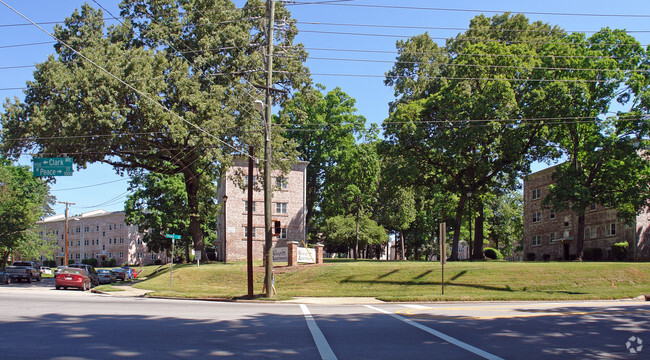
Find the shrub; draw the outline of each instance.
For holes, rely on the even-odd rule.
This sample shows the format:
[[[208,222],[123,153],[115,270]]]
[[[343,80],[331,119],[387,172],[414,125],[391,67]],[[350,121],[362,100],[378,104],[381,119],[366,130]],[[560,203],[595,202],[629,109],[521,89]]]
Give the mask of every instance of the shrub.
[[[156,259],[155,261],[155,265],[161,265],[161,260],[160,259]]]
[[[603,252],[601,248],[585,248],[584,251],[583,256],[583,260],[588,261],[597,261],[602,260],[603,256]]]
[[[88,264],[88,260],[89,259],[85,258],[81,260],[81,263],[84,264]]]
[[[95,258],[88,258],[90,259],[85,259],[87,260],[87,264],[93,266],[93,267],[97,267],[97,259]]]
[[[502,254],[499,250],[492,248],[488,247],[483,250],[485,257],[494,260],[503,260],[504,256]]]
[[[550,259],[550,254],[543,254],[543,261],[549,261]]]
[[[526,260],[529,261],[535,261],[535,257],[536,257],[535,253],[527,253],[526,256]]]
[[[111,267],[116,267],[117,263],[117,260],[114,258],[113,258],[108,261],[108,266]]]
[[[612,244],[612,253],[614,257],[617,261],[622,261],[623,259],[624,261],[627,256],[629,244],[626,242],[618,242],[620,243],[616,243]]]

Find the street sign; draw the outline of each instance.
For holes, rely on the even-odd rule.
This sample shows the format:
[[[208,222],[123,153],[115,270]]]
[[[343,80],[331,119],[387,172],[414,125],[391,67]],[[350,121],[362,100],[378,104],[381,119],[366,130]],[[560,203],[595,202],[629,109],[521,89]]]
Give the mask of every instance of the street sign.
[[[33,162],[33,176],[37,177],[54,176],[72,176],[73,172],[72,166],[73,164],[72,158],[68,157],[62,158],[35,158]]]
[[[166,238],[175,239],[181,239],[181,235],[173,234],[166,234],[165,236]]]

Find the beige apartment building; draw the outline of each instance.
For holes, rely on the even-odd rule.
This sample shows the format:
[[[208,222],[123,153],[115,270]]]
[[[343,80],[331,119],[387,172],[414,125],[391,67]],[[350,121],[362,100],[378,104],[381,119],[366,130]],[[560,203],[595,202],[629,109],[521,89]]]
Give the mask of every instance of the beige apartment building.
[[[245,187],[248,177],[248,159],[241,158],[236,160],[226,176],[221,179],[219,189],[219,202],[225,205],[219,219],[217,234],[218,239],[216,244],[218,261],[246,260],[248,195]],[[294,165],[286,175],[276,171],[272,175],[272,182],[274,186],[272,201],[272,218],[281,224],[280,234],[273,239],[274,247],[286,247],[288,241],[298,241],[301,246],[306,237],[306,170],[308,162],[300,161]],[[263,257],[264,239],[264,193],[258,180],[259,170],[255,163],[253,176],[255,187],[252,206],[253,214],[253,258],[260,261]]]
[[[550,185],[554,183],[553,175],[556,166],[528,175],[524,180],[524,257],[529,260],[555,260],[570,260],[575,259],[576,249],[577,215],[569,211],[557,212],[543,206],[543,200],[548,193]],[[650,237],[649,224],[650,214],[647,210],[636,217],[635,224],[631,226],[627,225],[617,218],[617,211],[597,204],[592,204],[586,213],[585,222],[584,248],[586,252],[593,251],[588,249],[597,249],[602,255],[601,260],[613,260],[611,245],[615,243],[625,241],[629,243],[628,260],[650,260]]]
[[[109,212],[102,210],[95,210],[76,216],[69,216],[68,221],[67,247],[69,263],[80,263],[84,259],[96,258],[99,266],[104,261],[115,259],[118,266],[126,264],[131,265],[144,265],[153,264],[158,260],[165,261],[164,254],[149,253],[145,244],[142,240],[143,234],[138,232],[137,226],[130,226],[125,223],[125,215],[124,211]],[[54,249],[53,258],[58,265],[64,265],[66,240],[65,233],[65,215],[56,215],[45,218],[37,223],[40,236],[45,240],[49,241]],[[51,256],[42,255],[40,260],[52,260]]]

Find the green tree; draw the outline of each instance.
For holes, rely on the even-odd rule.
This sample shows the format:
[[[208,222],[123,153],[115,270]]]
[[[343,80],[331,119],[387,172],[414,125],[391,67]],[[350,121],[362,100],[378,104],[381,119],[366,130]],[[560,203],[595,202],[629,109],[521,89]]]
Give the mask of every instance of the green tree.
[[[350,151],[343,154],[338,164],[331,172],[325,191],[325,199],[323,203],[323,210],[331,216],[342,214],[353,214],[356,220],[357,233],[354,248],[354,258],[357,259],[359,250],[359,228],[361,219],[372,207],[376,198],[376,193],[379,179],[380,165],[375,143],[362,143],[357,145]]]
[[[629,222],[647,204],[650,196],[650,166],[645,155],[640,153],[646,142],[648,134],[647,108],[643,103],[648,87],[647,70],[647,54],[634,38],[621,30],[604,29],[588,38],[581,34],[575,34],[566,38],[556,47],[565,54],[580,54],[585,56],[578,59],[569,58],[556,66],[567,66],[602,70],[598,72],[583,71],[578,73],[564,75],[574,81],[560,84],[548,84],[546,91],[552,104],[544,111],[551,116],[571,116],[584,120],[559,123],[552,128],[551,137],[568,161],[556,167],[555,182],[545,200],[545,204],[557,210],[570,210],[577,215],[576,234],[576,259],[582,260],[584,250],[585,218],[586,209],[592,204],[598,204],[617,209],[620,217]],[[611,117],[614,107],[627,109]]]
[[[171,251],[171,239],[166,238],[165,234],[172,233],[181,235],[181,241],[176,245],[185,250],[185,259],[190,260],[191,235],[189,230],[190,216],[187,205],[187,195],[182,176],[178,174],[169,176],[153,173],[146,173],[142,172],[132,177],[129,188],[132,193],[128,197],[125,204],[126,222],[132,225],[137,225],[139,229],[144,235],[143,240],[147,245],[148,249],[153,252],[166,251]],[[211,201],[211,197],[207,194],[201,194],[200,198],[204,200],[200,206],[201,218],[209,219],[201,224],[204,234],[204,239],[208,245],[213,240],[216,229],[217,206]]]
[[[356,114],[355,100],[348,95],[339,88],[332,90],[323,95],[325,88],[320,84],[314,88],[308,88],[296,93],[292,97],[279,112],[279,122],[287,127],[298,126],[305,131],[295,131],[291,128],[284,133],[284,137],[293,141],[299,154],[299,160],[308,161],[307,169],[306,192],[307,197],[306,202],[307,207],[306,223],[311,238],[317,238],[323,221],[321,209],[324,195],[324,188],[330,173],[340,162],[344,155],[356,146],[357,137],[361,135],[365,127],[365,117]]]
[[[487,240],[494,244],[494,248],[498,250],[503,254],[507,256],[511,255],[516,245],[523,241],[523,197],[520,191],[507,191],[505,193],[489,197],[486,202],[486,207],[490,210],[486,222],[490,229]]]
[[[19,254],[26,258],[32,258],[40,254],[40,249],[49,248],[47,235],[40,236],[36,223],[45,216],[52,214],[51,206],[54,202],[49,193],[49,185],[41,179],[34,177],[30,168],[26,166],[14,166],[6,159],[0,157],[0,219],[0,268],[4,268],[11,252]]]
[[[232,1],[124,0],[120,6],[123,23],[106,27],[103,13],[85,4],[53,32],[60,41],[55,46],[55,53],[35,68],[34,81],[28,82],[24,103],[17,99],[7,100],[2,118],[4,150],[15,157],[31,149],[43,155],[69,154],[80,169],[93,162],[111,164],[119,174],[143,170],[166,175],[181,174],[186,189],[190,231],[195,249],[204,251],[200,192],[214,186],[214,180],[224,174],[231,161],[231,155],[248,146],[262,143],[261,133],[251,130],[260,125],[260,114],[253,109],[253,100],[262,97],[254,86],[265,83],[263,42],[266,21],[264,2],[257,0],[248,1],[243,8],[237,8]],[[293,51],[291,56],[274,58],[273,86],[277,89],[289,91],[309,81],[307,71],[302,65],[306,55],[301,46],[292,46],[297,30],[283,4],[277,3],[276,21],[288,24],[275,32],[275,43]],[[274,100],[279,106],[284,99],[285,91],[273,91]],[[273,147],[276,153],[283,153],[282,140]]]
[[[391,146],[391,152],[411,159],[405,164],[418,170],[421,176],[445,191],[457,195],[451,259],[457,259],[461,223],[469,191],[477,199],[497,188],[513,186],[517,177],[527,172],[531,163],[547,154],[544,122],[524,120],[535,117],[526,104],[536,99],[535,89],[541,85],[534,75],[544,44],[557,40],[563,33],[557,29],[539,22],[531,23],[522,15],[503,14],[489,18],[478,16],[471,20],[469,30],[447,41],[447,47],[438,47],[426,33],[397,43],[399,55],[396,64],[387,75],[386,84],[394,86],[397,99],[391,106],[392,112],[384,124],[387,143]],[[482,229],[482,223],[477,223],[477,229]]]
[[[331,248],[336,248],[336,245],[342,245],[349,249],[360,246],[365,247],[369,245],[377,245],[382,244],[388,241],[388,236],[384,228],[369,218],[365,216],[358,219],[353,215],[337,215],[326,220],[323,229],[323,235],[326,240],[326,244]]]

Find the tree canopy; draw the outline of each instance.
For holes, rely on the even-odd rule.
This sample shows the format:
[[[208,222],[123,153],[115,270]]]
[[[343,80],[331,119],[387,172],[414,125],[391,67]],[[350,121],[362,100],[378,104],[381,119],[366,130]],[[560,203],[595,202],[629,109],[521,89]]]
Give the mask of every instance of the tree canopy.
[[[16,157],[29,150],[45,156],[65,154],[72,157],[80,169],[93,162],[111,164],[119,174],[144,170],[165,175],[182,174],[186,192],[190,231],[196,250],[203,250],[203,237],[199,192],[212,188],[215,180],[224,174],[232,155],[247,145],[261,144],[262,140],[259,130],[260,114],[253,109],[253,100],[263,97],[256,88],[266,82],[264,44],[265,4],[258,0],[248,1],[243,8],[237,8],[232,1],[124,0],[120,5],[122,21],[119,25],[105,26],[103,12],[86,5],[68,17],[63,25],[56,25],[54,33],[59,41],[46,61],[37,65],[33,81],[28,82],[24,100],[6,100],[2,123],[3,151]],[[293,54],[275,59],[272,83],[277,90],[273,92],[275,102],[279,104],[286,98],[285,91],[300,87],[309,81],[307,71],[302,65],[306,55],[302,47],[292,44],[297,31],[284,5],[277,3],[276,20],[290,24],[275,32],[275,41]],[[282,153],[281,142],[275,150]]]
[[[6,159],[0,157],[0,219],[0,268],[4,268],[9,255],[13,252],[28,258],[34,257],[40,253],[45,238],[40,236],[35,223],[53,212],[50,207],[53,203],[53,199],[49,193],[49,186],[44,180],[34,177],[30,168],[25,166],[14,166]]]

